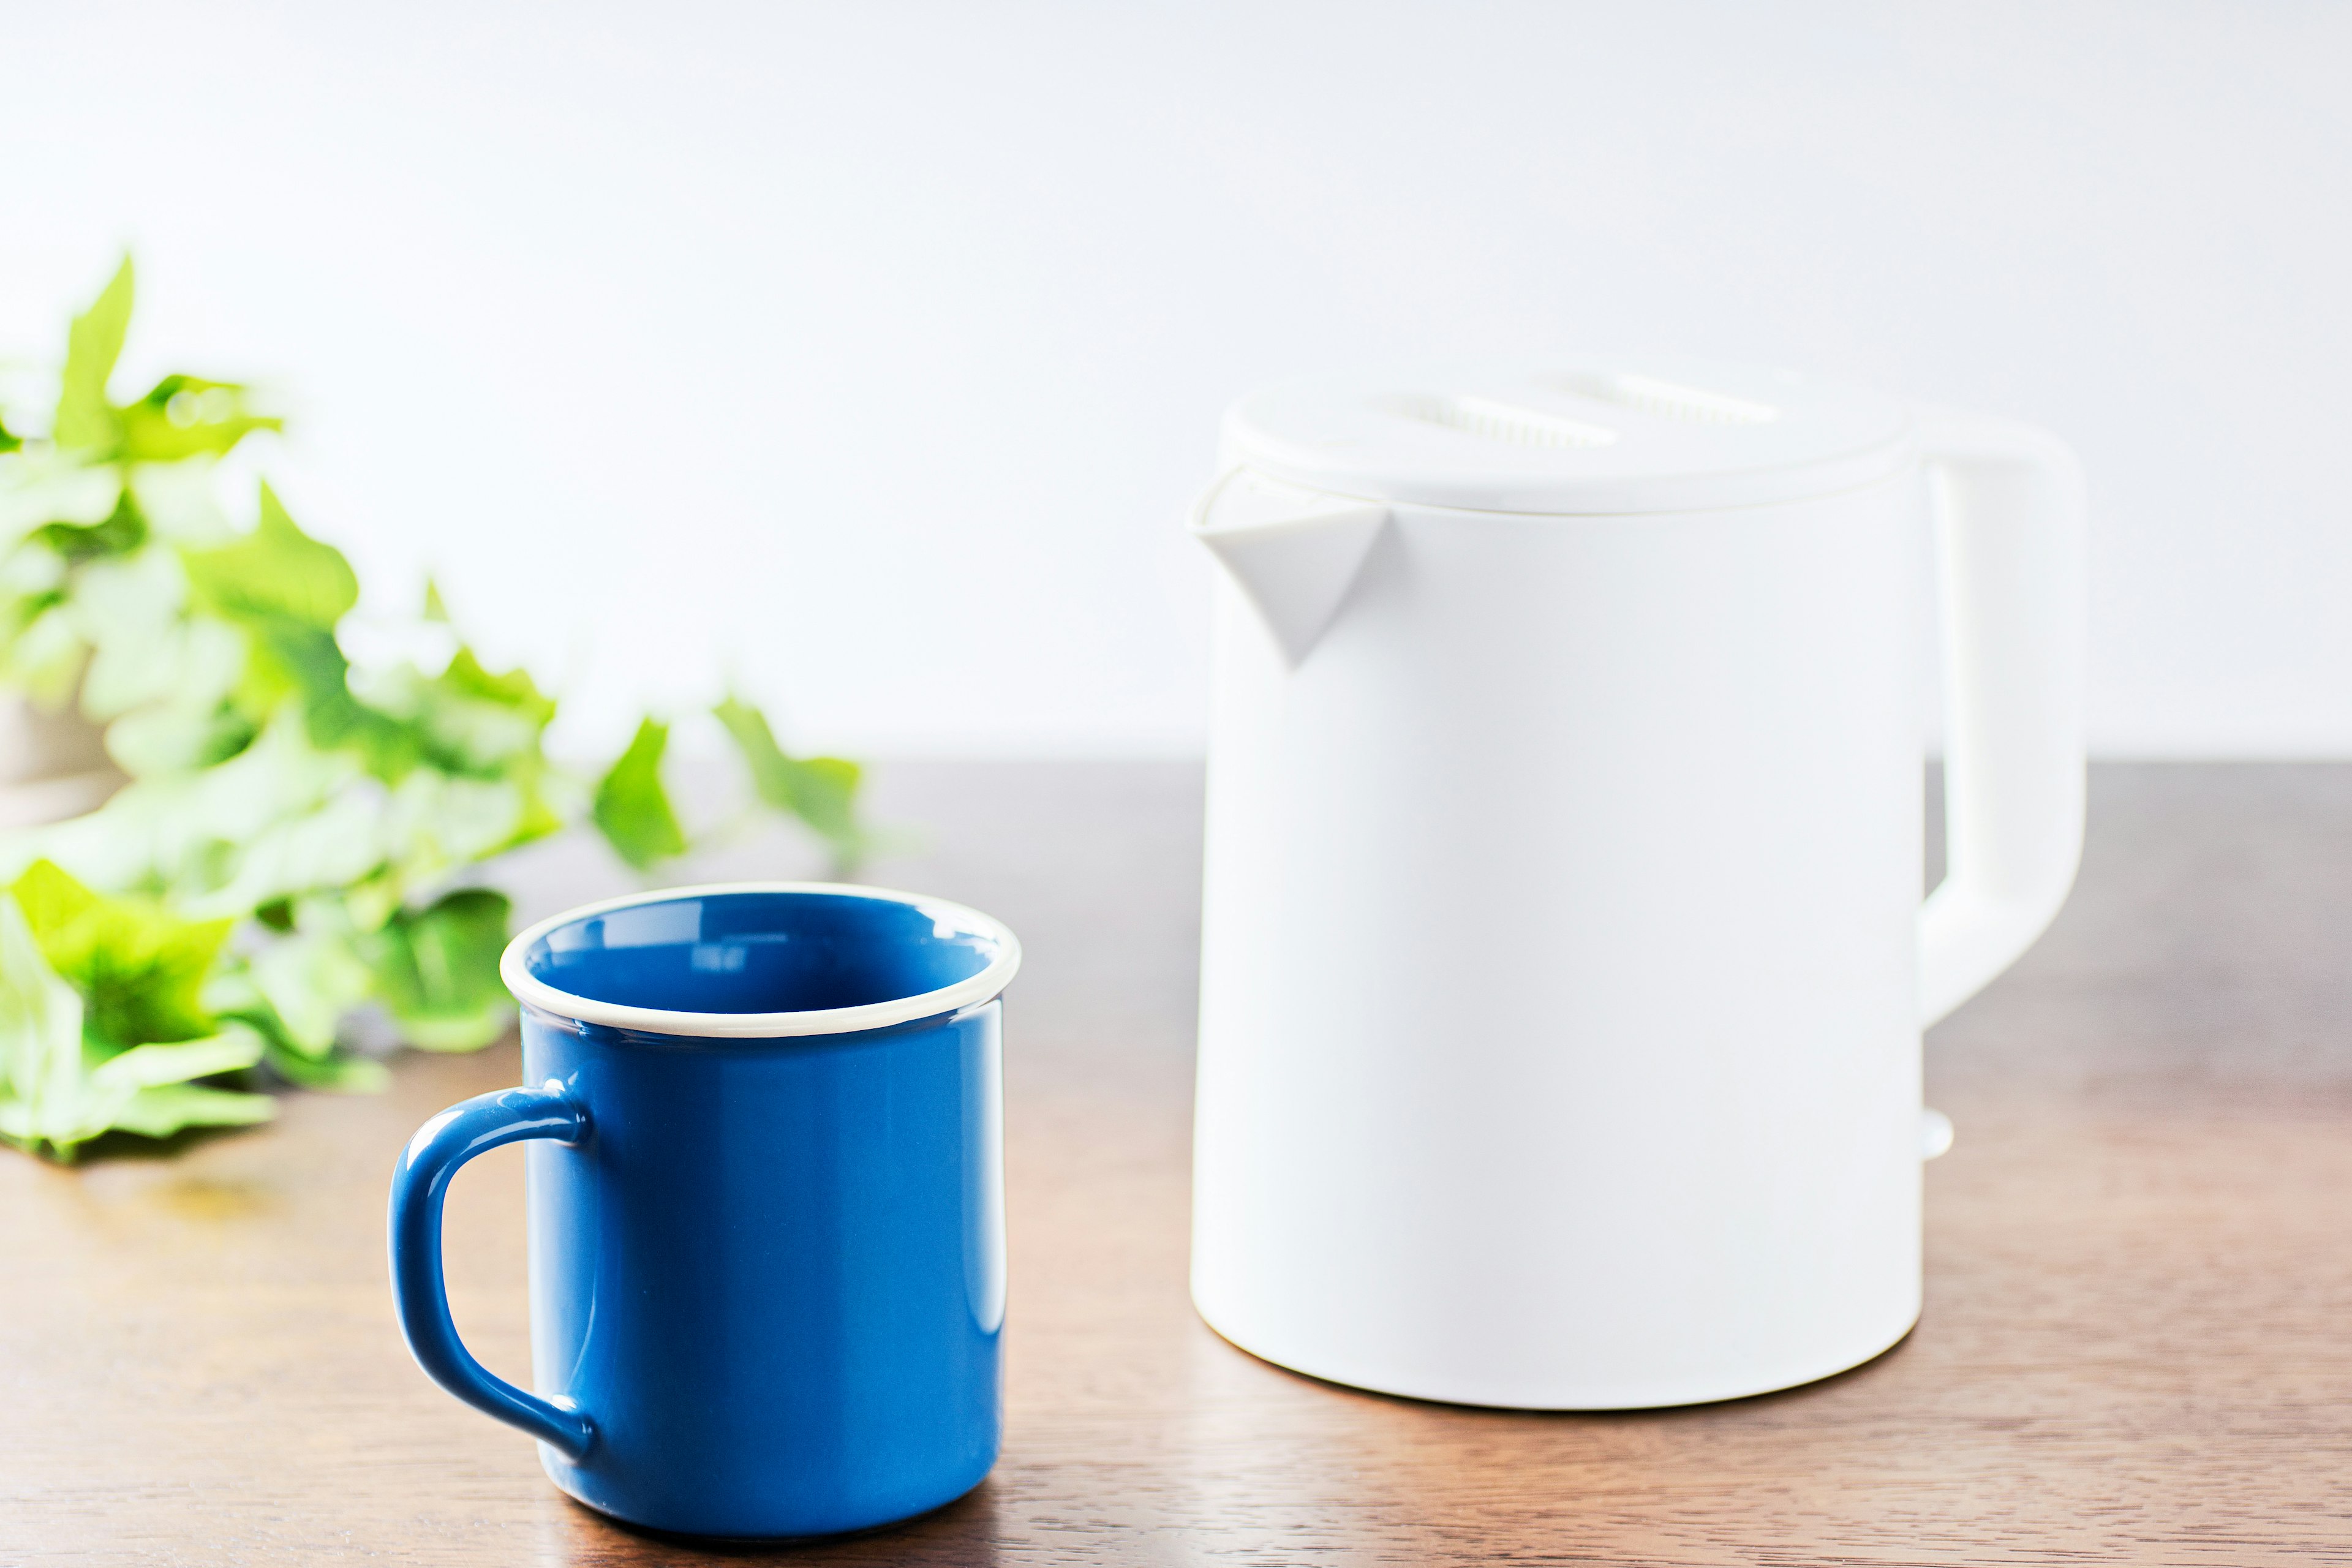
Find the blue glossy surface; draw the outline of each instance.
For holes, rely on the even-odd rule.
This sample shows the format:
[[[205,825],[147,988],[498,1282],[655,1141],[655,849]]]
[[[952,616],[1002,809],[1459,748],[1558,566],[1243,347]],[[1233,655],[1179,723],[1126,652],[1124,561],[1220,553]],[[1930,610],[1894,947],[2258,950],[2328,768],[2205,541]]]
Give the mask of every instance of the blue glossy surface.
[[[753,1537],[823,1534],[878,1525],[949,1502],[984,1478],[1000,1447],[1004,1262],[1002,1203],[999,1002],[952,1016],[860,1033],[744,1040],[639,1033],[528,1011],[523,1021],[525,1081],[545,1088],[506,1091],[446,1111],[419,1134],[394,1179],[394,1282],[411,1346],[429,1373],[457,1395],[541,1438],[543,1465],[560,1486],[593,1507],[661,1531]],[[826,906],[822,895],[708,895],[693,942],[550,945],[572,958],[542,976],[582,996],[694,1010],[779,1011],[907,995],[976,973],[982,963],[930,921]],[[529,1157],[534,1395],[508,1388],[478,1368],[449,1331],[438,1278],[438,1193],[455,1166],[481,1147],[533,1137]],[[833,953],[822,963],[695,967],[717,902],[766,900],[734,932],[753,953]]]
[[[396,1310],[413,1352],[436,1381],[467,1402],[575,1458],[593,1446],[593,1426],[570,1402],[537,1397],[488,1373],[464,1347],[451,1319],[440,1265],[443,1205],[449,1182],[462,1163],[494,1147],[526,1139],[551,1139],[574,1144],[586,1133],[586,1114],[572,1098],[551,1086],[545,1089],[512,1089],[478,1096],[436,1115],[414,1135],[396,1165],[388,1226]]]

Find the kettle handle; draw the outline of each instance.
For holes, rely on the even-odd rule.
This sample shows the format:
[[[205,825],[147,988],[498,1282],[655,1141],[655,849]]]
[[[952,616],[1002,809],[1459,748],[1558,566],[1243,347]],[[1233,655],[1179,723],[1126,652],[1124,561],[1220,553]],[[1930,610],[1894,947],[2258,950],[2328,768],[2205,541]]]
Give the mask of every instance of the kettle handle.
[[[1981,416],[1936,409],[1923,411],[1917,436],[1930,486],[1939,581],[1945,671],[1945,801],[1948,875],[1924,903],[1917,923],[1922,1026],[1944,1017],[2015,961],[2051,922],[2073,885],[2083,842],[2085,789],[2083,732],[2086,584],[2085,489],[2080,465],[2062,442],[2034,428]]]

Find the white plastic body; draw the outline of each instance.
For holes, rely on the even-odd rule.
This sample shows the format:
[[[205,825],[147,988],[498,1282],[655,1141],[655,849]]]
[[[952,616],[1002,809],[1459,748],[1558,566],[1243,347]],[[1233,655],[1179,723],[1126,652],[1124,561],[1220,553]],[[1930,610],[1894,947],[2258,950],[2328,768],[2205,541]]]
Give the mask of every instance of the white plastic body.
[[[1206,1321],[1243,1349],[1314,1376],[1417,1398],[1538,1409],[1659,1406],[1748,1395],[1822,1377],[1875,1356],[1908,1331],[1921,1306],[1921,1028],[2007,965],[2043,928],[2069,888],[2081,840],[2082,505],[2080,478],[2062,447],[2018,426],[1937,415],[1918,424],[1911,460],[1861,488],[1760,505],[1623,515],[1528,516],[1318,495],[1234,469],[1203,504],[1193,529],[1228,567],[1218,593],[1196,1132],[1192,1294]],[[1939,588],[1947,624],[1951,877],[1921,913],[1921,623]]]

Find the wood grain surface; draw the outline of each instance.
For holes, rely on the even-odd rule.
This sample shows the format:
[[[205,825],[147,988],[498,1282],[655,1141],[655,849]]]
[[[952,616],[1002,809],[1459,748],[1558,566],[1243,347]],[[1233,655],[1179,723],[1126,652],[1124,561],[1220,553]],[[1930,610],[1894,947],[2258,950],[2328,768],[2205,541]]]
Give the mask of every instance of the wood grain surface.
[[[2143,767],[2099,770],[2083,886],[2043,944],[1930,1040],[1929,1099],[1958,1123],[1955,1150],[1928,1169],[1927,1310],[1916,1332],[1878,1362],[1811,1388],[1714,1407],[1607,1416],[1506,1414],[1404,1402],[1324,1385],[1254,1361],[1202,1326],[1185,1299],[1186,1173],[1200,774],[1181,764],[923,765],[880,770],[881,815],[927,836],[874,876],[975,903],[1013,924],[1031,956],[1007,1009],[1012,1279],[1008,1447],[992,1479],[961,1503],[890,1532],[772,1553],[805,1563],[2054,1564],[2352,1563],[2352,767]],[[511,1043],[474,1058],[404,1057],[384,1098],[290,1097],[278,1125],[148,1158],[116,1151],[66,1171],[0,1152],[0,1563],[660,1564],[736,1556],[628,1532],[562,1499],[540,1476],[530,1443],[431,1388],[400,1346],[385,1284],[383,1202],[394,1151],[432,1110],[517,1077]],[[460,1326],[493,1369],[520,1377],[527,1363],[520,1151],[503,1150],[468,1169],[450,1204],[447,1270]],[[570,845],[523,867],[532,914],[620,884],[593,851]],[[695,875],[792,873],[803,851],[780,839],[745,846]]]

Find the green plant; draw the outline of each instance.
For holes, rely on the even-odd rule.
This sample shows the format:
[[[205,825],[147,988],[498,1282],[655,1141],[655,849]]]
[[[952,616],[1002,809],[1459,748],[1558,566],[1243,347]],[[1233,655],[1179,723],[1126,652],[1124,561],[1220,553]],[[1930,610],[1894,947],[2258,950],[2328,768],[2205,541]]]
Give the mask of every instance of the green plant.
[[[576,823],[592,824],[627,865],[642,872],[689,847],[661,777],[667,727],[648,717],[625,752],[592,784],[550,760],[542,741],[558,706],[524,670],[491,671],[458,637],[431,584],[396,660],[354,662],[339,636],[361,593],[343,554],[303,531],[265,483],[253,528],[239,531],[215,500],[217,459],[278,423],[239,384],[173,374],[126,405],[108,390],[131,318],[134,276],[129,261],[72,328],[47,435],[0,431],[0,686],[52,707],[76,703],[129,781],[96,812],[0,839],[0,1140],[61,1157],[110,1129],[148,1135],[266,1119],[274,1106],[255,1074],[319,1089],[377,1089],[386,1068],[347,1047],[355,1019],[373,1012],[405,1043],[432,1050],[475,1050],[502,1035],[512,1010],[495,967],[508,934],[509,900],[477,880],[496,856]],[[845,873],[865,850],[854,763],[785,754],[759,710],[730,695],[715,714],[743,756],[756,801],[806,824]]]

